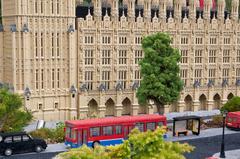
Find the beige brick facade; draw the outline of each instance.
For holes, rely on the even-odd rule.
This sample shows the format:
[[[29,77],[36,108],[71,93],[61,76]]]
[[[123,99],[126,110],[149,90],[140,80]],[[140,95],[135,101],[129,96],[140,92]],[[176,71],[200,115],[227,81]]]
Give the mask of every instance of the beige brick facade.
[[[218,0],[217,15],[212,6],[212,0],[205,0],[202,17],[200,13],[198,0],[175,0],[174,5],[172,0],[124,0],[93,0],[89,6],[85,7],[81,0],[2,0],[3,29],[0,33],[0,81],[12,84],[15,92],[22,94],[24,98],[25,107],[33,112],[36,118],[48,120],[62,120],[80,118],[85,118],[91,116],[117,116],[129,114],[133,115],[156,112],[156,108],[152,106],[145,107],[139,106],[136,96],[136,89],[140,81],[140,73],[138,62],[144,57],[141,48],[141,40],[143,36],[157,32],[168,32],[172,37],[173,41],[172,46],[180,49],[182,57],[181,66],[181,76],[185,83],[185,87],[181,94],[181,99],[170,106],[163,108],[162,112],[177,112],[219,109],[224,103],[234,95],[240,95],[240,27],[238,17],[238,0],[233,0],[232,11],[230,16],[224,12],[225,4],[224,0]]]

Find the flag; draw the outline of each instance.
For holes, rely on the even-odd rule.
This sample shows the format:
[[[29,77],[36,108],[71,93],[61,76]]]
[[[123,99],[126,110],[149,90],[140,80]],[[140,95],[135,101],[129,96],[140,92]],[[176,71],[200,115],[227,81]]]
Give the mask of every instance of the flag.
[[[216,10],[216,0],[212,0],[212,9],[215,10]]]
[[[200,8],[203,9],[204,7],[204,0],[200,0]]]

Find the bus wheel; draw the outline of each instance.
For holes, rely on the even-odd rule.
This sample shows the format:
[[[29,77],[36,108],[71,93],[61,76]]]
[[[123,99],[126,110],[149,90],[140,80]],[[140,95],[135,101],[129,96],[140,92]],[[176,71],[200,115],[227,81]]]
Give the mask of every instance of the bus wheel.
[[[95,141],[94,143],[93,141],[92,147],[95,148],[98,146],[100,146],[100,142],[99,141]]]

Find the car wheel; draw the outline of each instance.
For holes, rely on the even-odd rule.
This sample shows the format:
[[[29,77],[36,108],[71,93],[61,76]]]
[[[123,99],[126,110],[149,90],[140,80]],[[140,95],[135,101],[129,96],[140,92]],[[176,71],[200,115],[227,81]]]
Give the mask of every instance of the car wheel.
[[[97,141],[95,141],[92,146],[93,148],[97,148],[95,147],[100,146],[100,143]]]
[[[39,145],[35,147],[35,151],[38,153],[39,153],[43,150],[41,146],[40,147]]]
[[[10,149],[6,149],[4,153],[5,156],[11,156],[12,154],[12,150]]]

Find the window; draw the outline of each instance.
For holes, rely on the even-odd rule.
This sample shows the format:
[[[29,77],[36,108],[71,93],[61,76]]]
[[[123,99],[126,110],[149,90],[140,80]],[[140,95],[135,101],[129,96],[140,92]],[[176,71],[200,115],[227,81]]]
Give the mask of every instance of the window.
[[[16,142],[21,142],[21,136],[13,136],[13,141]]]
[[[140,132],[144,132],[144,123],[136,123],[135,128],[138,128]]]
[[[116,135],[122,134],[122,126],[115,126]]]
[[[142,37],[135,37],[135,44],[141,44],[142,41]]]
[[[188,63],[188,50],[181,50],[181,63],[183,64],[184,63]]]
[[[209,39],[209,43],[212,44],[217,44],[217,38],[216,37],[212,37]]]
[[[236,79],[240,80],[240,68],[236,68]]]
[[[222,43],[226,44],[230,44],[231,43],[230,38],[229,36],[228,38],[224,38],[224,42]]]
[[[39,87],[39,71],[40,70],[36,69],[35,76],[35,87],[38,91]]]
[[[139,61],[142,60],[143,56],[143,51],[141,50],[135,50],[135,64],[139,64]]]
[[[158,126],[160,127],[164,126],[163,122],[158,122]]]
[[[113,135],[113,127],[111,126],[106,126],[108,127],[103,127],[103,135]]]
[[[85,36],[85,43],[88,44],[93,44],[94,43],[93,40],[93,36]]]
[[[156,125],[153,121],[152,123],[147,123],[147,124],[146,127],[147,125],[147,130],[155,130]]]
[[[218,51],[214,50],[209,50],[209,63],[216,63],[216,57],[217,59],[216,55],[216,52]]]
[[[72,139],[76,139],[76,131],[78,130],[72,130],[71,133],[71,137]]]
[[[38,110],[42,110],[43,108],[42,104],[38,104]]]
[[[96,127],[94,128],[90,128],[90,136],[93,137],[100,136],[100,127]]]
[[[25,135],[22,136],[22,141],[28,141],[30,139],[29,136]]]
[[[216,73],[216,69],[209,69],[209,80],[210,80],[214,83],[215,83]]]
[[[229,79],[229,70],[230,69],[226,68],[222,70],[222,77],[223,79],[228,81]]]
[[[141,74],[140,70],[135,70],[134,73],[134,80],[140,84],[141,80]]]
[[[197,37],[195,43],[198,44],[203,44],[203,38],[201,37]]]
[[[42,14],[44,9],[43,8],[43,1],[41,1],[41,12]]]
[[[71,138],[71,128],[67,127],[66,130],[66,137]]]
[[[56,38],[57,42],[56,52],[57,50],[56,54],[57,52],[57,57],[61,56],[60,55],[60,35],[61,34],[57,33],[57,40]]]
[[[187,79],[188,75],[188,70],[186,69],[182,69],[180,72],[180,76],[184,83],[184,85],[187,85],[187,81],[188,77]]]
[[[118,56],[119,60],[119,64],[127,64],[127,50],[119,50],[119,58]]]
[[[85,54],[84,58],[85,62],[85,65],[93,65],[93,50],[85,50]]]
[[[125,36],[121,36],[123,37],[119,37],[119,44],[127,44],[127,37]]]
[[[41,69],[41,89],[44,89],[44,69]]]
[[[102,50],[102,64],[105,65],[110,65],[111,63],[111,50]]]
[[[35,13],[38,13],[38,0],[35,0]]]
[[[182,37],[181,40],[181,44],[188,44],[188,38],[186,37]]]
[[[237,50],[237,53],[236,62],[240,63],[240,50]]]
[[[195,74],[194,78],[195,76],[195,81],[197,81],[201,84],[202,73],[202,69],[196,69],[195,72],[194,76]]]
[[[60,88],[60,69],[57,69],[57,88]]]
[[[93,71],[86,71],[85,74],[85,81],[87,85],[87,89],[89,90],[93,90]]]
[[[10,137],[5,138],[4,142],[7,143],[12,143],[12,136]]]
[[[121,70],[123,71],[119,71],[118,76],[119,81],[123,84],[122,85],[123,89],[126,89],[127,77],[127,71]]]
[[[52,69],[52,87],[54,90],[55,86],[55,69]]]
[[[102,71],[102,81],[105,86],[105,87],[108,91],[110,87],[110,71]]]
[[[230,50],[223,50],[223,63],[229,63],[230,61]]]
[[[111,37],[109,36],[103,36],[102,39],[102,44],[110,44],[111,42]]]
[[[202,54],[203,50],[195,50],[195,63],[202,63],[202,58],[203,60]]]
[[[61,13],[60,12],[60,7],[59,0],[57,0],[57,14]]]
[[[39,34],[35,33],[35,53],[36,59],[38,56],[38,35]]]

